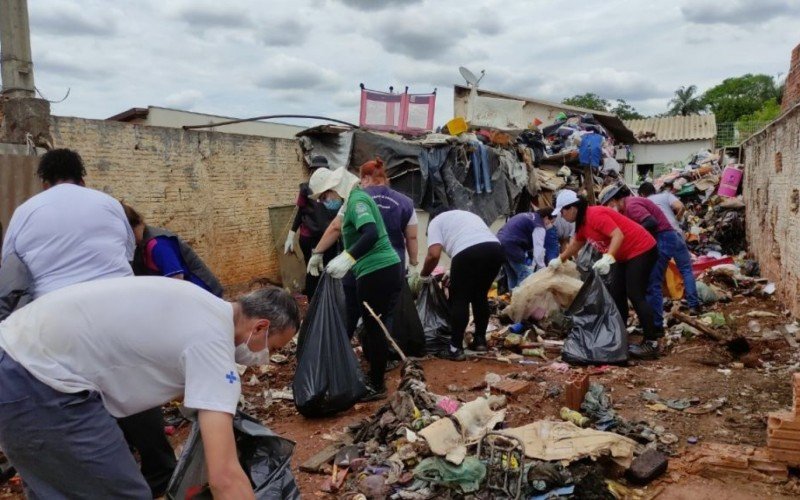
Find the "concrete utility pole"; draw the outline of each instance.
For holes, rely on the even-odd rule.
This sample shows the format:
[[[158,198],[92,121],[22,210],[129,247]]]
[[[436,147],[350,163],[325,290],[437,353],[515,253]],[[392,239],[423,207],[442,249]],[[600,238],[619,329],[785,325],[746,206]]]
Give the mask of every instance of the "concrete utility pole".
[[[0,0],[0,50],[2,69],[2,94],[7,97],[14,98],[31,98],[35,97],[33,68],[31,50],[27,0]]]

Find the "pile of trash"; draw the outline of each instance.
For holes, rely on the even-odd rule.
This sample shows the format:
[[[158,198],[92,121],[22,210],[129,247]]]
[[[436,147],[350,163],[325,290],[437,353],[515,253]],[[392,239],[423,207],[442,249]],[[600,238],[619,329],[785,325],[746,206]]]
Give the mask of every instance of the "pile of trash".
[[[581,164],[589,165],[605,172],[620,173],[620,166],[615,157],[616,153],[613,136],[605,127],[598,122],[592,114],[585,114],[581,115],[561,112],[556,117],[554,123],[543,128],[542,133],[545,140],[545,156],[551,158],[557,155],[565,160],[571,156],[579,156]]]
[[[653,454],[661,446],[658,433],[642,424],[631,424],[616,415],[602,385],[592,384],[583,402],[586,417],[564,407],[560,420],[539,420],[516,428],[505,428],[506,397],[489,394],[465,402],[432,393],[427,388],[422,368],[415,361],[406,361],[402,369],[402,378],[398,391],[371,417],[348,427],[346,444],[334,456],[331,479],[322,487],[325,491],[353,498],[382,498],[422,500],[471,494],[475,498],[549,498],[553,496],[579,494],[584,498],[615,498],[613,491],[626,491],[627,487],[617,481],[627,474],[627,481],[636,484],[648,482],[666,470],[666,455],[659,455],[657,467],[649,469],[645,478],[637,470],[637,462],[644,453]]]

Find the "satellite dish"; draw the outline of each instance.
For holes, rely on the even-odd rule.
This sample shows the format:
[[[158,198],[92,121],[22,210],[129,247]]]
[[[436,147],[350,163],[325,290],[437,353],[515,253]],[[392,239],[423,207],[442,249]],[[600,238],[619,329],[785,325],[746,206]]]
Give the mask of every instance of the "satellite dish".
[[[480,81],[485,75],[485,70],[481,70],[481,77],[479,78],[475,76],[476,75],[464,66],[459,67],[459,71],[462,76],[470,86],[477,87]]]

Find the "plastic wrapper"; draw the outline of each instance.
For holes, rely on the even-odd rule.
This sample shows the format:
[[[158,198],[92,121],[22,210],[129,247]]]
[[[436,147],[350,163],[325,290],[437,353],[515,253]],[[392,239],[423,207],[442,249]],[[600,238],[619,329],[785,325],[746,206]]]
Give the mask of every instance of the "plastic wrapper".
[[[435,280],[424,283],[417,302],[417,311],[423,327],[425,342],[425,351],[430,354],[435,354],[449,348],[450,343],[451,331],[449,312],[447,301],[443,291]]]
[[[350,343],[346,329],[344,295],[341,280],[333,279],[326,272],[322,277],[300,330],[297,353],[298,362],[293,383],[293,390],[295,406],[301,414],[307,417],[319,417],[328,416],[352,407],[366,391],[363,375]]]
[[[259,500],[284,499],[300,499],[300,494],[290,467],[290,462],[295,443],[277,435],[253,418],[238,411],[233,420],[233,427],[239,461],[254,488],[255,498]],[[205,464],[205,455],[199,425],[196,421],[192,428],[167,489],[167,498],[173,500],[196,499],[196,500],[213,498],[208,485],[208,476]]]
[[[596,273],[591,272],[565,314],[572,324],[562,351],[562,359],[569,364],[617,364],[626,362],[628,358],[628,342],[625,324],[612,297]]]

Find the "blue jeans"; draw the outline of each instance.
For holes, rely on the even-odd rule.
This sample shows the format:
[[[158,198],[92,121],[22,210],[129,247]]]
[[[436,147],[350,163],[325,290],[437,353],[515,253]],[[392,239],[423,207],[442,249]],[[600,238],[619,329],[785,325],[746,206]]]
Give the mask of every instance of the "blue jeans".
[[[692,273],[692,266],[691,257],[685,242],[681,235],[677,231],[670,230],[657,233],[658,260],[652,271],[648,288],[647,299],[654,312],[654,321],[656,328],[663,328],[663,299],[662,284],[670,259],[674,259],[683,278],[684,282],[685,297],[690,308],[700,306],[695,279]]]
[[[471,160],[472,168],[475,180],[475,190],[477,194],[483,191],[490,194],[492,191],[488,151],[487,147],[479,141],[472,141],[472,145],[475,149],[471,155]]]
[[[513,290],[515,288],[523,281],[532,274],[532,269],[524,262],[517,262],[506,259],[503,265],[508,281],[509,290]]]
[[[145,499],[152,498],[152,494],[133,457],[116,421],[105,408],[98,392],[86,391],[71,394],[58,392],[35,378],[22,366],[0,349],[0,446],[25,482],[27,495],[29,499],[104,498],[128,498]]]

